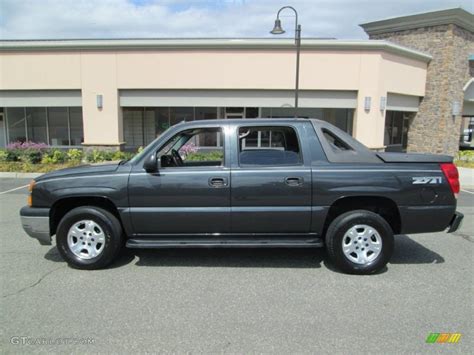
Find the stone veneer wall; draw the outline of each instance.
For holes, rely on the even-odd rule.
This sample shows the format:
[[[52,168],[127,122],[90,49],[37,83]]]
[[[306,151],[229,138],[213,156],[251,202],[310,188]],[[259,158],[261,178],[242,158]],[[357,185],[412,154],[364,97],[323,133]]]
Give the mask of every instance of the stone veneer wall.
[[[457,101],[462,105],[464,96],[463,87],[471,76],[468,58],[470,54],[474,53],[474,34],[455,25],[451,24],[400,31],[369,36],[373,39],[383,39],[430,54],[433,58],[428,67],[426,90],[425,96],[420,104],[419,111],[410,123],[408,135],[408,151],[417,152],[454,154],[458,152],[461,122],[461,115],[452,117],[452,102]]]

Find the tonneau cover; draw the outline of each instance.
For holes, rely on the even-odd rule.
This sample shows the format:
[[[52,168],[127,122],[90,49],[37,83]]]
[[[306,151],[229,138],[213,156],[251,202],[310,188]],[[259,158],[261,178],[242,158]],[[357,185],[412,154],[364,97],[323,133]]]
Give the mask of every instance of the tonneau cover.
[[[376,153],[378,157],[382,159],[385,163],[449,163],[453,162],[453,156],[443,155],[428,154],[406,153],[382,152],[380,153]]]

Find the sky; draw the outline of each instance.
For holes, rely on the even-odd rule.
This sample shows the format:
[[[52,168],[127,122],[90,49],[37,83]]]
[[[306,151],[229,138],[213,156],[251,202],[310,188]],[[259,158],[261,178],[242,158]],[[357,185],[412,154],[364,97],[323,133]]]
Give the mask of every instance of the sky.
[[[193,37],[220,38],[230,38],[270,37],[276,13],[281,6],[292,5],[298,10],[303,37],[319,38],[366,39],[366,35],[358,25],[362,23],[386,18],[428,11],[457,7],[462,7],[470,12],[474,11],[474,0],[301,0],[297,1],[285,0],[147,0],[0,0],[0,39],[126,38],[189,38]],[[281,15],[282,25],[288,32],[281,36],[294,37],[294,16],[292,12],[286,11]]]

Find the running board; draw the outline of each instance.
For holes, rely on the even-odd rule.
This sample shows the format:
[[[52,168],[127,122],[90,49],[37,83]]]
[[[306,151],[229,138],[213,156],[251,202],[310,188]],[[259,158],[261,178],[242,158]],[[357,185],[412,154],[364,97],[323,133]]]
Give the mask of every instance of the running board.
[[[273,240],[269,239],[263,239],[252,240],[248,239],[244,240],[240,239],[227,239],[223,240],[209,239],[191,239],[187,240],[181,239],[176,240],[168,239],[150,239],[131,239],[127,240],[126,245],[127,248],[137,248],[141,249],[152,248],[300,248],[323,247],[324,245],[322,238],[305,239],[288,239],[284,240],[280,239]]]

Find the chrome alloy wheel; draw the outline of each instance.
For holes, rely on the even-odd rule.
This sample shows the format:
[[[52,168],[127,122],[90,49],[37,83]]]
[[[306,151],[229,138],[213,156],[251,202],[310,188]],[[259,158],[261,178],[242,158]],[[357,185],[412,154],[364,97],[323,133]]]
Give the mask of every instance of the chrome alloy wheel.
[[[382,238],[376,229],[368,225],[361,224],[359,225],[355,225],[346,232],[342,240],[342,246],[345,257],[352,262],[362,265],[366,265],[376,259],[379,255],[382,249]]]
[[[104,249],[105,243],[105,234],[100,226],[95,222],[91,220],[82,220],[75,223],[69,230],[67,236],[67,242],[69,248],[73,254],[82,259],[91,259],[101,254]]]

